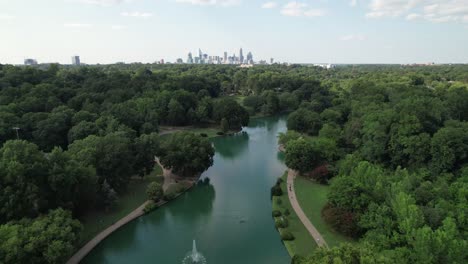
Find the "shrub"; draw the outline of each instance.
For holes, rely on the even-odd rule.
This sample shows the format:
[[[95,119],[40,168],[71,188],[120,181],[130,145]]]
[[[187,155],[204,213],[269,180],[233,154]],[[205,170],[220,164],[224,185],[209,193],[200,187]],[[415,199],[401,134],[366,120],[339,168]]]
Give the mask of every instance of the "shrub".
[[[200,133],[200,136],[203,137],[207,137],[209,136],[205,133]]]
[[[143,210],[145,214],[146,214],[154,210],[158,207],[156,203],[154,201],[150,200],[145,206],[145,208]]]
[[[280,232],[281,238],[282,240],[287,241],[291,241],[295,239],[294,235],[289,231],[288,230],[284,230]]]
[[[282,201],[279,197],[276,201],[277,206],[278,205],[281,205],[282,203]]]
[[[290,214],[290,213],[289,209],[285,209],[283,213],[285,216],[289,216]]]
[[[278,184],[277,184],[271,188],[271,195],[274,196],[280,196],[284,193],[283,192],[280,185]]]
[[[166,201],[170,201],[176,198],[177,197],[177,193],[173,192],[169,192],[165,194],[164,193],[163,199]]]
[[[285,181],[281,178],[278,178],[276,182],[277,185],[279,185]]]
[[[161,184],[157,182],[151,182],[148,186],[146,192],[148,196],[148,198],[156,202],[157,202],[162,198],[164,193]]]
[[[224,132],[220,131],[215,134],[222,136],[220,135],[224,135]]]
[[[283,217],[279,218],[275,220],[275,224],[276,228],[287,228],[289,225],[289,223],[287,219]]]
[[[281,211],[277,210],[273,210],[272,215],[274,217],[278,217],[282,215]]]

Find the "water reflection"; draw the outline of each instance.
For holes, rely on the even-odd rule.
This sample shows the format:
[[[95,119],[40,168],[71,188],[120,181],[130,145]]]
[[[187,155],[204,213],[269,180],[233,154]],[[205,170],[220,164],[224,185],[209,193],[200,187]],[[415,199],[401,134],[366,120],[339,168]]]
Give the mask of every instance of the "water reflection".
[[[202,180],[204,181],[199,181],[196,188],[182,195],[178,200],[180,200],[180,206],[167,206],[165,213],[169,214],[179,220],[190,222],[196,221],[201,218],[208,215],[212,212],[214,199],[215,201],[216,194],[214,186],[207,180]],[[193,208],[194,202],[197,206],[195,211]]]
[[[224,158],[229,159],[233,159],[241,155],[243,151],[245,151],[248,146],[249,142],[249,134],[245,132],[241,132],[230,136],[222,137],[213,139],[213,143],[214,143],[217,154],[219,154]]]

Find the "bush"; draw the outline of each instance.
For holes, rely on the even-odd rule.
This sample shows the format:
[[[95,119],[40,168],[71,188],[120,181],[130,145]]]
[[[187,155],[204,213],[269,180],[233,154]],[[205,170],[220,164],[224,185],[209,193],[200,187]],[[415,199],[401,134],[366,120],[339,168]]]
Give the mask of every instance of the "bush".
[[[285,216],[289,216],[290,214],[290,213],[289,209],[285,209],[283,213]]]
[[[284,230],[280,232],[281,238],[282,240],[287,241],[291,241],[295,239],[294,235],[289,231],[288,230]]]
[[[178,193],[173,192],[169,192],[165,194],[164,193],[163,199],[166,201],[170,201],[176,198],[178,194]]]
[[[281,211],[277,210],[273,210],[272,215],[274,217],[278,217],[282,215]]]
[[[146,214],[154,210],[158,207],[156,203],[154,201],[150,200],[145,206],[145,208],[143,210],[145,214]]]
[[[278,184],[277,184],[271,188],[271,195],[274,196],[280,196],[284,193],[283,192],[280,185]]]
[[[219,136],[226,134],[224,132],[220,131],[215,134],[219,135],[221,135]]]
[[[281,205],[282,203],[282,201],[279,197],[276,201],[277,206],[278,205]]]
[[[149,199],[153,200],[153,201],[157,202],[163,197],[164,193],[161,184],[157,182],[151,182],[148,186],[146,191]]]
[[[203,137],[207,137],[209,136],[205,133],[200,133],[200,136]]]
[[[278,228],[287,228],[289,225],[289,223],[287,219],[283,217],[276,219],[275,222],[275,227]]]
[[[276,182],[277,185],[279,185],[285,181],[281,178],[278,178]]]

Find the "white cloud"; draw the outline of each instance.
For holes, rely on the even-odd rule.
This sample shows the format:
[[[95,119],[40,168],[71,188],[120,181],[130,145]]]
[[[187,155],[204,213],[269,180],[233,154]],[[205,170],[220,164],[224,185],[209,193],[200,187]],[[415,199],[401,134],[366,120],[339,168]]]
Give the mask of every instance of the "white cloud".
[[[362,41],[366,40],[366,36],[362,34],[348,34],[350,35],[345,35],[341,37],[340,38],[341,41]]]
[[[15,19],[15,16],[8,14],[0,14],[0,20],[3,20],[1,21],[5,20],[7,21]]]
[[[369,6],[371,11],[366,14],[366,17],[372,18],[387,17],[385,16],[394,17],[400,16],[416,6],[421,0],[372,0]]]
[[[349,4],[351,5],[349,6],[354,6],[352,7],[356,6],[358,1],[356,0],[351,0]]]
[[[311,17],[317,17],[324,16],[326,12],[322,9],[317,9],[309,8],[309,5],[305,3],[301,3],[296,1],[292,1],[283,6],[282,11],[281,9],[281,14],[287,16],[293,16],[298,17],[302,16]]]
[[[270,9],[275,8],[277,7],[277,3],[275,2],[265,2],[267,3],[263,3],[261,7],[264,9]]]
[[[407,20],[426,19],[424,20],[436,23],[449,22],[464,22],[468,21],[468,0],[371,0],[369,7],[369,12],[365,14],[369,18],[394,17],[398,17],[405,16]]]
[[[215,5],[228,6],[239,5],[241,2],[241,0],[176,0],[176,2],[181,3],[183,3],[195,5]]]
[[[93,26],[91,24],[81,23],[67,23],[63,25],[65,26],[63,27],[70,28],[89,28]]]
[[[122,11],[121,16],[128,17],[147,18],[152,17],[153,15],[152,13],[146,12],[141,12],[136,11],[132,12],[123,12]]]

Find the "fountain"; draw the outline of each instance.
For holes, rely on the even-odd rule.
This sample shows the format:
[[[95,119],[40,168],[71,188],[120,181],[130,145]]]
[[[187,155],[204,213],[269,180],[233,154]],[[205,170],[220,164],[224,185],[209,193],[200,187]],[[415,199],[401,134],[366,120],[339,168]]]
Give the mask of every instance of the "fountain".
[[[193,242],[192,251],[188,252],[182,262],[184,264],[205,264],[207,263],[205,258],[201,253],[197,251],[195,239]]]

